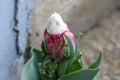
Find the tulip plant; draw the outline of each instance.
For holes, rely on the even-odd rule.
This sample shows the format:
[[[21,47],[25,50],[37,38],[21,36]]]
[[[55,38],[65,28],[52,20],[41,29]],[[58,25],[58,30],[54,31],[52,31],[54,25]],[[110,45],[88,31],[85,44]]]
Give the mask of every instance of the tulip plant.
[[[59,14],[55,13],[49,17],[46,27],[46,28],[44,32],[44,38],[41,45],[41,49],[39,50],[32,47],[30,47],[31,52],[32,56],[25,65],[22,72],[21,79],[22,80],[100,80],[99,73],[98,75],[99,68],[102,58],[102,52],[100,52],[98,58],[91,64],[88,67],[84,67],[82,59],[82,53],[79,48],[80,33],[75,38],[73,34],[74,33],[71,33],[68,27],[64,22]],[[90,55],[89,53],[88,57]]]

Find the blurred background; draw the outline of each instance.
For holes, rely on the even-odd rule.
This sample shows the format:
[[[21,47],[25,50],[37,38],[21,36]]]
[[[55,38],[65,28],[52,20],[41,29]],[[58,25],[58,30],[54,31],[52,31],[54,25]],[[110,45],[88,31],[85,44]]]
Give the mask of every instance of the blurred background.
[[[56,12],[60,14],[68,25],[70,29],[75,35],[80,32],[84,33],[83,34],[81,37],[80,46],[80,48],[83,53],[83,58],[86,66],[91,63],[91,62],[97,58],[98,52],[100,50],[102,50],[104,54],[104,57],[102,63],[100,67],[100,73],[102,80],[120,80],[120,36],[120,0],[36,0],[31,23],[31,28],[32,32],[30,36],[30,44],[35,47],[39,49],[40,47],[41,42],[43,38],[43,32],[46,26],[46,23],[48,18],[52,13]]]
[[[80,48],[83,53],[84,64],[86,67],[93,61],[97,58],[99,49],[100,50],[102,50],[104,54],[103,53],[104,57],[102,63],[100,67],[100,73],[102,80],[120,80],[120,0],[6,0],[0,0],[0,80],[20,80],[20,78],[21,72],[25,62],[27,61],[29,57],[28,55],[29,51],[27,50],[26,49],[28,45],[31,45],[36,48],[40,49],[41,42],[43,38],[43,33],[45,29],[47,20],[49,16],[55,12],[59,13],[70,29],[74,34],[75,35],[80,32],[84,33],[81,37],[80,44]]]

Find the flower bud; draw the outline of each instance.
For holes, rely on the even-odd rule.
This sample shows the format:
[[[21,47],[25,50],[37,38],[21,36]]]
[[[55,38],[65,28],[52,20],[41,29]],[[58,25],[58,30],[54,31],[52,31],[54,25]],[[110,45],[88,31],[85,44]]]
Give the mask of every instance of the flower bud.
[[[64,36],[67,36],[70,40],[72,43],[74,50],[75,50],[76,45],[76,41],[73,34],[72,34],[67,26],[64,22],[59,14],[56,13],[52,14],[48,20],[47,26],[44,33],[44,40],[42,45],[45,44],[47,44],[43,47],[45,48],[45,52],[50,54],[55,57],[56,61],[58,62],[64,59],[64,57],[68,54],[70,54],[65,51],[68,47],[69,47],[67,42],[66,41]],[[74,54],[73,52],[72,54]]]

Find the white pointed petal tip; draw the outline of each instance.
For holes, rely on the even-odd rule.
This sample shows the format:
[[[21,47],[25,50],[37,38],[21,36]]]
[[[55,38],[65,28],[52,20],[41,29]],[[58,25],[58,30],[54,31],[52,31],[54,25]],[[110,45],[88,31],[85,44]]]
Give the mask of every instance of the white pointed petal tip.
[[[48,33],[53,34],[59,34],[65,31],[67,27],[66,23],[65,23],[60,15],[61,14],[59,14],[55,12],[55,13],[52,14],[49,18],[47,24],[47,29]]]

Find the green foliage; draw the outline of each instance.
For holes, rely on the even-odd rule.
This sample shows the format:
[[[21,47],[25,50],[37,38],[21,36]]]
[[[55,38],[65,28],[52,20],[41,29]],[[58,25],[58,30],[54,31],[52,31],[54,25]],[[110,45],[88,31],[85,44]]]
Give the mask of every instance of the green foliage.
[[[58,68],[57,73],[57,78],[58,78],[66,74],[66,71],[68,63],[69,60],[64,60],[66,61],[59,62],[58,65],[57,70]]]
[[[75,56],[79,54],[80,52],[79,46],[80,36],[82,34],[79,33],[76,37],[76,47],[75,52]]]
[[[88,68],[91,69],[98,68],[101,62],[103,57],[102,52],[99,52],[99,55],[97,59],[95,60],[97,61],[95,61],[91,64],[90,65]]]
[[[38,80],[54,80],[52,79],[48,76],[49,75],[44,74],[40,74],[41,78],[41,79]]]
[[[101,80],[98,74],[94,77],[94,79],[92,80]]]
[[[82,69],[82,65],[79,63],[79,59],[75,58],[72,60],[72,64],[71,64],[69,69],[68,72],[69,73]]]
[[[88,68],[91,69],[99,68],[100,63],[101,63],[103,56],[103,54],[100,50],[98,58],[91,64],[90,64]],[[100,80],[99,74],[97,74],[94,78],[93,80]]]
[[[47,36],[44,41],[43,44],[43,48],[46,54],[48,54],[49,53],[48,48],[48,36]]]
[[[40,51],[36,49],[31,47],[31,50],[32,56],[29,60],[25,65],[22,72],[21,80],[40,80],[41,79],[38,66],[38,63],[41,62],[42,58],[42,54],[41,51]]]
[[[70,54],[67,56],[70,58],[74,56],[75,50],[74,51],[75,48],[73,44],[73,43],[69,37],[65,35],[64,37],[65,41],[68,46],[67,45],[68,50],[66,54]]]
[[[48,55],[49,56],[46,56],[40,66],[41,67],[39,68],[44,70],[44,73],[40,73],[45,75],[46,73],[51,79],[54,78],[55,75],[54,74],[56,70],[57,66],[55,62],[52,60],[54,60],[52,56]]]
[[[29,60],[25,65],[22,72],[21,80],[100,80],[98,72],[99,70],[99,66],[102,60],[103,55],[102,52],[100,52],[98,57],[93,63],[88,66],[88,68],[84,68],[82,63],[82,59],[81,58],[82,54],[79,48],[80,33],[79,35],[78,33],[76,40],[76,44],[77,42],[76,49],[74,46],[72,42],[69,37],[65,36],[64,37],[66,45],[64,54],[63,55],[67,58],[65,58],[61,61],[59,62],[55,61],[55,57],[49,54],[48,51],[46,42],[47,44],[47,39],[44,41],[42,47],[41,45],[42,51],[36,49],[32,47],[29,48],[31,48],[31,52],[32,56]]]
[[[98,73],[98,69],[87,69],[83,70],[79,70],[68,74],[63,76],[57,80],[92,80],[97,73]]]

